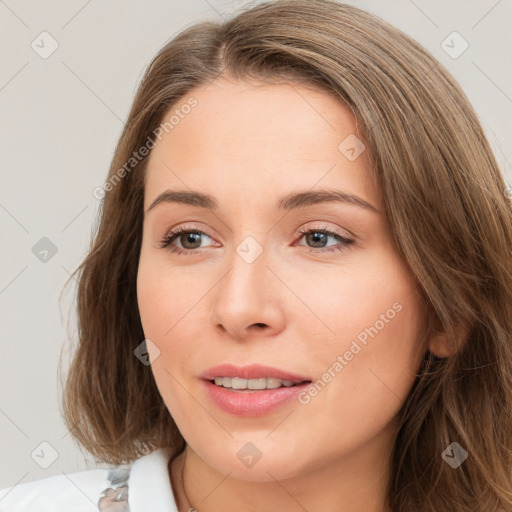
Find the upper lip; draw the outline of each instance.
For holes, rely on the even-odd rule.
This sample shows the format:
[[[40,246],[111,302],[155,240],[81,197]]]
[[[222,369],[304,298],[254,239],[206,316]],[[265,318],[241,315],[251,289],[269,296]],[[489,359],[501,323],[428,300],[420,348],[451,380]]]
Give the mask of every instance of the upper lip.
[[[230,364],[222,364],[208,369],[202,373],[201,378],[208,380],[212,380],[218,377],[238,377],[247,379],[268,378],[274,378],[284,380],[288,380],[297,383],[310,380],[310,377],[298,375],[278,368],[256,364],[240,367]]]

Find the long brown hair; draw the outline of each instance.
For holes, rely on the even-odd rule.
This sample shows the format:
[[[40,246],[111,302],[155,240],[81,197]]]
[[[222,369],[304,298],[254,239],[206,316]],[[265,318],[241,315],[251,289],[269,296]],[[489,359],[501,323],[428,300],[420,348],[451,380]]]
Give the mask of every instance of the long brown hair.
[[[65,421],[75,440],[99,461],[114,464],[126,463],[163,446],[174,456],[184,448],[184,441],[158,392],[151,369],[134,357],[134,350],[144,339],[137,303],[136,280],[142,235],[145,158],[132,162],[133,154],[151,141],[170,109],[185,103],[194,88],[205,85],[222,74],[239,79],[276,80],[306,83],[321,88],[351,107],[367,145],[397,249],[418,283],[426,307],[429,332],[441,329],[457,341],[457,329],[463,325],[469,336],[449,357],[437,357],[429,351],[400,413],[401,425],[394,447],[387,505],[395,512],[486,512],[512,509],[512,209],[505,183],[477,117],[465,94],[443,66],[410,37],[364,10],[329,0],[277,0],[258,5],[223,23],[204,22],[184,30],[161,49],[146,69],[115,152],[89,253],[72,276],[78,273],[78,345],[68,374],[62,402]],[[454,470],[440,455],[455,441],[468,452],[468,459]]]

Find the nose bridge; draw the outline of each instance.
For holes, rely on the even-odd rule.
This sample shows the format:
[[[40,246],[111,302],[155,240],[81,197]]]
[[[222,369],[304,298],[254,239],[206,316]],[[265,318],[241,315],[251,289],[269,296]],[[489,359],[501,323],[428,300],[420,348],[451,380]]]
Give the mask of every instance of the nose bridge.
[[[221,325],[234,336],[243,338],[245,330],[254,324],[266,324],[272,331],[281,329],[283,318],[277,280],[268,267],[272,265],[270,250],[258,242],[255,237],[249,235],[244,238],[234,249],[228,260],[229,271],[223,277],[216,288],[211,319],[214,325]]]
[[[271,292],[272,288],[269,282],[271,274],[267,267],[270,263],[269,258],[269,251],[264,248],[253,236],[247,236],[236,246],[235,246],[228,263],[231,269],[229,273],[226,277],[221,287],[224,295],[229,299],[233,308],[238,307],[243,310],[245,304],[251,303],[255,306],[269,298],[267,294]]]

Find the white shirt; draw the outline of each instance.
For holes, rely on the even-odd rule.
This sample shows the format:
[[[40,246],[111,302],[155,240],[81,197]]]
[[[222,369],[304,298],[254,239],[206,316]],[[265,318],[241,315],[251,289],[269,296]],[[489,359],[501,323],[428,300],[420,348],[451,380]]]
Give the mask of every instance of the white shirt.
[[[174,512],[178,512],[171,486],[168,469],[169,454],[161,448],[138,459],[128,466],[105,469],[94,469],[53,476],[30,482],[23,483],[0,490],[0,512]]]

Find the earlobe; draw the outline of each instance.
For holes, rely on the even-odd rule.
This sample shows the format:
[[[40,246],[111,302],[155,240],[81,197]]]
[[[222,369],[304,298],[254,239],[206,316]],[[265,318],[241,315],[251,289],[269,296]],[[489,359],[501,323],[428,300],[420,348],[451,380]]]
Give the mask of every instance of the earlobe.
[[[452,334],[450,334],[444,330],[440,331],[434,330],[431,335],[428,345],[429,351],[437,357],[440,358],[447,358],[454,355],[463,348],[469,336],[469,330],[463,326],[460,325],[455,327]]]

